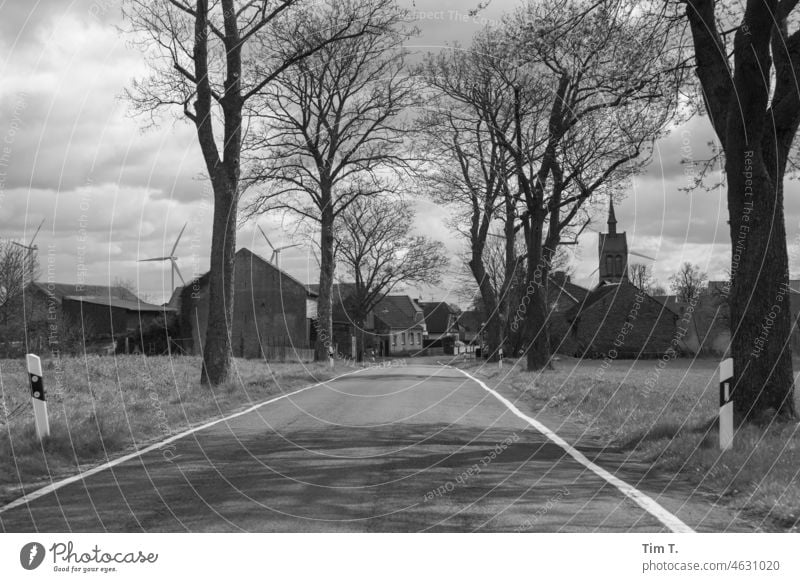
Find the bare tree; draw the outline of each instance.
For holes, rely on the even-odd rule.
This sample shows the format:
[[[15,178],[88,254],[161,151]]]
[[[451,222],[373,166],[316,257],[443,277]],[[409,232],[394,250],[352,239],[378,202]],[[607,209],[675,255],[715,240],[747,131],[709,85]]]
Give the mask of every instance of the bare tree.
[[[37,253],[6,240],[0,240],[0,324],[7,326],[11,324],[19,325],[19,331],[21,336],[23,322],[17,317],[21,310],[21,301],[26,285],[33,280],[37,269]]]
[[[651,269],[646,264],[640,263],[632,263],[628,265],[628,276],[631,283],[638,288],[648,293],[650,293],[653,283],[653,278]]]
[[[517,197],[510,183],[511,159],[496,138],[497,129],[492,124],[498,110],[505,106],[504,82],[496,76],[488,73],[482,62],[485,57],[480,50],[453,50],[427,58],[421,71],[430,92],[427,109],[418,121],[420,149],[427,152],[426,162],[420,175],[423,188],[434,201],[450,206],[454,211],[450,226],[467,240],[469,248],[465,262],[479,290],[485,319],[485,329],[490,359],[497,359],[503,340],[503,327],[507,317],[510,287],[514,280],[521,254],[518,250],[516,220]]]
[[[706,273],[701,271],[700,267],[689,262],[685,262],[678,271],[670,277],[670,288],[677,296],[680,301],[687,303],[697,299],[705,288],[707,279]]]
[[[481,46],[482,53],[496,55],[489,63],[497,76],[506,82],[511,95],[510,108],[498,110],[494,123],[499,141],[512,158],[518,193],[525,210],[519,215],[527,244],[527,267],[524,326],[527,331],[527,368],[533,371],[550,365],[550,349],[547,334],[546,282],[557,246],[573,243],[589,222],[584,204],[595,195],[618,193],[627,179],[647,163],[654,141],[662,135],[677,110],[680,69],[674,66],[672,52],[664,49],[670,41],[670,24],[653,17],[633,0],[602,0],[595,2],[579,0],[530,2],[505,23],[506,35],[501,42],[491,38]],[[525,115],[530,103],[545,96],[544,115]],[[508,131],[501,131],[509,117],[511,121]]]
[[[682,0],[692,36],[697,77],[701,86],[703,103],[724,153],[732,256],[732,282],[729,299],[732,333],[731,349],[736,377],[734,404],[738,415],[746,420],[770,410],[780,417],[796,418],[790,338],[792,324],[789,309],[774,310],[774,305],[785,296],[789,275],[784,215],[784,179],[788,161],[800,123],[800,93],[796,82],[800,69],[800,28],[798,24],[798,2],[794,0],[748,0],[735,4],[713,0]],[[758,357],[752,357],[755,347],[761,343]]]
[[[338,260],[346,274],[354,280],[355,288],[348,307],[358,330],[358,353],[362,355],[364,346],[364,330],[368,313],[388,294],[401,285],[438,284],[448,263],[442,243],[422,236],[412,234],[415,213],[409,203],[401,200],[395,200],[356,198],[342,214],[340,224],[336,231]]]
[[[366,29],[365,34],[327,47],[278,75],[276,84],[267,95],[260,110],[253,113],[261,121],[253,130],[252,143],[259,153],[252,180],[261,187],[246,209],[249,216],[281,209],[318,225],[320,241],[320,283],[318,307],[317,359],[326,358],[332,331],[332,287],[334,279],[334,231],[337,218],[359,197],[375,197],[392,190],[392,182],[385,173],[406,168],[407,160],[402,156],[404,132],[399,116],[415,99],[414,83],[404,70],[405,50],[402,45],[411,33],[406,24],[409,15],[397,7],[395,0],[325,0],[308,25],[312,30],[329,28],[339,19],[338,12],[347,11]]]
[[[339,18],[324,29],[309,30],[305,24],[314,10],[314,6],[300,0],[124,0],[123,13],[129,22],[134,41],[140,44],[150,66],[150,76],[135,83],[127,95],[138,113],[149,115],[152,123],[158,123],[160,109],[171,109],[194,125],[214,196],[210,269],[208,323],[203,350],[202,384],[218,385],[228,378],[232,356],[229,325],[232,320],[235,242],[243,150],[243,121],[249,105],[263,94],[283,72],[333,43],[363,34],[367,26],[345,11],[336,14]]]

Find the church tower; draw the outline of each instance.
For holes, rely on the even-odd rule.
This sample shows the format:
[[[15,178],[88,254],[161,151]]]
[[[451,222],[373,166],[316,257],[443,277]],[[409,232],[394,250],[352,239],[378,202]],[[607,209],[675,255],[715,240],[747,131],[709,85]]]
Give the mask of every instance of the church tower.
[[[608,220],[608,234],[599,233],[599,282],[618,283],[623,280],[628,280],[627,266],[628,254],[626,232],[617,233],[616,228],[617,222],[612,198],[610,202]]]

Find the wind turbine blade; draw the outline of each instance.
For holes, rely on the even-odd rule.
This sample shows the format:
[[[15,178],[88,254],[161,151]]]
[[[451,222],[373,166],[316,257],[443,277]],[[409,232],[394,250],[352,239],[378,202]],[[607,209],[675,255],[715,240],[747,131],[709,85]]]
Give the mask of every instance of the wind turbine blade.
[[[647,259],[652,261],[656,261],[656,259],[652,257],[633,251],[628,250],[628,254],[636,256]]]
[[[138,262],[149,262],[164,261],[171,260],[171,257],[161,257],[157,258],[153,258],[138,260]]]
[[[30,250],[28,246],[23,244],[16,241],[12,241],[12,245],[13,244],[22,248]]]
[[[175,242],[171,252],[169,255],[174,256],[178,245],[181,238],[188,224],[189,223],[185,223],[178,236]]]
[[[294,245],[289,245],[281,247],[278,249],[276,249],[280,251],[292,248],[301,246],[301,244],[292,244]]]
[[[263,236],[267,243],[274,252],[275,248],[268,238],[267,236],[260,225],[258,225],[258,228]]]
[[[28,245],[31,250],[33,250],[33,245],[36,238],[39,232],[45,221],[45,219],[43,219],[39,225],[33,236],[30,241],[29,245]]]
[[[183,286],[186,286],[185,280],[184,280],[177,264],[177,260],[171,259],[172,269],[173,267],[174,272],[176,272]]]

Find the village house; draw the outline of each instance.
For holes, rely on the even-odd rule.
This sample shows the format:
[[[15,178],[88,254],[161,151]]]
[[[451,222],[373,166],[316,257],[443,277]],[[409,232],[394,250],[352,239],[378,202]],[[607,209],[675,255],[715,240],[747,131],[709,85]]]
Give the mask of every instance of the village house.
[[[373,309],[375,332],[378,341],[378,355],[413,355],[423,352],[423,342],[427,333],[423,310],[417,301],[406,295],[385,296]]]
[[[461,341],[469,345],[473,345],[480,346],[482,342],[481,334],[485,320],[485,318],[481,311],[475,310],[467,310],[460,313],[458,317],[459,332]]]
[[[316,295],[303,284],[245,247],[235,253],[234,311],[230,329],[233,353],[235,357],[309,361],[313,359],[311,344],[313,323],[308,303],[314,303]],[[209,277],[207,273],[174,292],[169,304],[179,312],[179,336],[176,340],[186,354],[201,354],[208,321]]]

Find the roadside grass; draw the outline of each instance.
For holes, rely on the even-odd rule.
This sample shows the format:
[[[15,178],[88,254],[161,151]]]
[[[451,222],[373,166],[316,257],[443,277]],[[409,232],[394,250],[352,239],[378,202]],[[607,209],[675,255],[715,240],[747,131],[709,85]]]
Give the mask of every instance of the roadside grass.
[[[532,373],[524,371],[524,362],[509,361],[502,371],[495,365],[465,364],[495,385],[508,386],[519,396],[530,401],[534,409],[551,412],[583,431],[578,443],[587,442],[621,450],[651,464],[652,468],[684,476],[702,490],[713,493],[731,507],[747,511],[782,529],[800,528],[800,424],[783,422],[757,426],[748,424],[737,428],[734,448],[722,454],[718,447],[718,361],[681,359],[672,361],[659,371],[656,360],[619,360],[611,362],[562,358],[551,371]],[[649,380],[656,381],[651,390],[644,389]],[[800,410],[799,392],[795,397]]]
[[[50,438],[40,443],[35,433],[27,374],[23,360],[0,360],[0,504],[18,496],[20,487],[76,472],[81,467],[105,461],[205,422],[218,418],[294,389],[328,379],[343,372],[341,364],[335,371],[321,363],[266,363],[260,360],[235,359],[231,381],[214,388],[200,386],[200,357],[95,356],[42,360],[51,431]],[[19,413],[7,418],[16,408]]]

